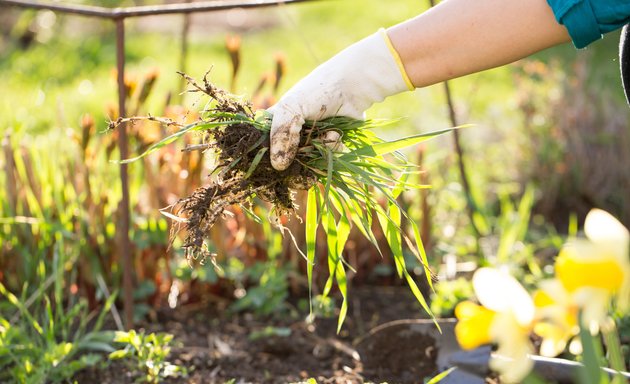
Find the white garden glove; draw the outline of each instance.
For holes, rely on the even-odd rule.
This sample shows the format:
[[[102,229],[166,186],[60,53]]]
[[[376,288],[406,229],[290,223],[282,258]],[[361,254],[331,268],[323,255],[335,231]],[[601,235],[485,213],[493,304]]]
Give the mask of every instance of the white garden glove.
[[[374,103],[382,101],[387,97],[414,88],[405,71],[398,55],[383,28],[376,33],[350,46],[319,66],[295,85],[269,110],[273,116],[271,131],[271,164],[278,170],[285,170],[293,160],[297,151],[300,137],[300,131],[306,120],[318,120],[333,116],[344,116],[360,119],[364,119],[364,111]]]

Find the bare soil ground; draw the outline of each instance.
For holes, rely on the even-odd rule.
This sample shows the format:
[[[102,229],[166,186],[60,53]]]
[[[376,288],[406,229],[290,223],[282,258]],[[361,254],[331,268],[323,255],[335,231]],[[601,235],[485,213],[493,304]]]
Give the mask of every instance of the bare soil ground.
[[[168,379],[167,383],[223,383],[233,379],[237,383],[292,383],[314,378],[319,383],[362,383],[367,382],[422,383],[424,378],[432,376],[436,370],[433,341],[430,337],[410,343],[394,335],[378,333],[379,340],[372,340],[373,347],[359,356],[354,345],[373,328],[389,321],[423,317],[423,312],[406,287],[381,287],[365,286],[352,289],[348,316],[340,334],[336,334],[336,318],[318,319],[311,325],[303,321],[305,314],[261,319],[249,314],[227,315],[225,301],[159,312],[157,322],[143,324],[148,332],[171,332],[179,344],[170,355],[169,361],[185,366],[190,370],[188,378]],[[93,369],[82,372],[77,378],[78,382],[131,383],[134,377],[117,361],[106,369]],[[255,337],[269,327],[282,330],[280,334]]]

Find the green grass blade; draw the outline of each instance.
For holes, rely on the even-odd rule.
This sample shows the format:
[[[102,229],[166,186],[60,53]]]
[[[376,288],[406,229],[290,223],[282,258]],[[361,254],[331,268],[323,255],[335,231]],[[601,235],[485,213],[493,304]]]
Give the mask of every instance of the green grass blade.
[[[441,333],[441,328],[422,293],[418,287],[412,276],[404,269],[404,275],[408,285],[410,288],[416,299],[420,304],[425,311],[432,319],[437,328]]]
[[[409,239],[402,231],[400,227],[401,215],[401,211],[397,204],[390,202],[389,209],[387,215],[382,208],[378,207],[377,212],[378,217],[385,234],[387,240],[393,255],[396,267],[400,277],[404,277],[413,294],[422,307],[431,317],[439,330],[439,325],[435,319],[435,317],[422,293],[413,279],[407,270],[402,251],[402,238],[405,239],[411,250],[415,252]]]
[[[396,206],[390,204],[387,213],[380,209],[377,210],[378,219],[393,256],[397,272],[399,277],[402,278],[405,267],[404,257],[402,247],[401,233],[396,229],[400,227],[400,209]]]
[[[246,173],[244,177],[246,179],[250,177],[253,172],[257,167],[265,153],[267,152],[268,148],[269,147],[263,147],[258,151]]]
[[[307,253],[307,274],[309,294],[309,303],[310,313],[312,313],[312,279],[316,248],[316,236],[318,225],[317,214],[316,187],[309,188],[306,207],[306,222],[305,224]]]
[[[326,209],[325,228],[327,237],[329,277],[325,285],[322,295],[325,297],[329,295],[334,279],[335,281],[335,275],[337,268],[337,263],[340,263],[336,253],[337,247],[337,230],[333,212],[328,205]]]
[[[430,270],[427,256],[422,239],[421,238],[419,229],[417,224],[411,219],[407,221],[410,223],[414,237],[416,246],[417,254],[415,253],[413,254],[419,255],[419,260],[423,267],[426,279],[429,286],[432,290],[434,290],[432,274],[431,270]]]
[[[602,332],[605,342],[608,358],[610,362],[610,367],[618,372],[622,372],[626,371],[626,367],[624,359],[624,354],[621,346],[620,339],[614,320],[610,319],[607,319],[607,323],[602,328]],[[626,382],[621,373],[613,376],[612,384],[620,384]]]
[[[365,146],[344,154],[340,157],[344,160],[349,161],[356,157],[365,156],[379,156],[400,150],[407,147],[415,145],[439,135],[445,134],[461,127],[455,127],[432,132],[425,133],[414,135],[404,138],[387,142],[378,143],[374,145]]]
[[[342,253],[349,236],[351,228],[350,222],[347,216],[344,212],[341,212],[337,227],[337,247],[336,251],[339,258],[341,258]]]
[[[342,262],[337,262],[336,271],[336,278],[337,284],[343,299],[338,319],[337,333],[339,333],[344,322],[346,317],[348,308],[347,293],[347,279],[345,270]],[[342,257],[339,255],[339,259]]]
[[[116,290],[115,292],[108,296],[105,302],[93,327],[94,330],[100,330],[107,314],[111,309],[114,304],[117,297],[118,295]]]
[[[609,379],[607,374],[604,374],[600,367],[600,363],[602,356],[602,348],[598,338],[592,336],[587,326],[580,320],[580,330],[579,334],[583,349],[583,366],[580,370],[579,381],[582,384],[600,384],[609,383]]]
[[[258,224],[262,224],[263,222],[261,218],[254,212],[243,204],[239,204],[240,208],[245,212],[248,217]]]
[[[229,164],[226,166],[221,168],[221,170],[219,174],[221,177],[225,174],[231,169],[237,165],[242,159],[242,157],[238,157]],[[217,167],[215,170],[220,168]]]
[[[184,126],[183,128],[158,142],[153,144],[144,152],[140,155],[135,157],[118,161],[113,160],[113,162],[122,164],[126,163],[130,163],[138,160],[177,140],[182,136],[190,132],[202,130],[243,122],[239,120],[227,120],[229,121],[213,122],[197,122]]]
[[[330,148],[326,147],[325,156],[326,154],[327,168],[327,176],[326,180],[324,196],[323,201],[327,202],[333,178],[334,164],[333,160],[334,160],[333,152]]]
[[[392,198],[397,199],[400,195],[406,188],[407,184],[407,181],[409,177],[409,173],[402,173],[400,176],[398,181],[392,191]]]
[[[52,305],[49,297],[44,295],[45,311],[46,317],[44,320],[45,333],[45,337],[49,342],[54,343],[55,341],[55,319],[53,314]]]
[[[263,134],[262,134],[258,140],[251,146],[248,148],[247,153],[248,153],[260,147],[267,138],[267,136]]]
[[[437,384],[455,370],[458,368],[455,366],[444,371],[433,377],[425,383],[428,384]]]
[[[359,203],[360,199],[349,187],[342,182],[338,184],[339,188],[348,195],[349,199],[348,207],[351,212],[350,216],[353,222],[365,238],[369,240],[374,245],[381,257],[384,257],[378,243],[371,229],[372,219],[371,213],[366,207],[362,207]]]

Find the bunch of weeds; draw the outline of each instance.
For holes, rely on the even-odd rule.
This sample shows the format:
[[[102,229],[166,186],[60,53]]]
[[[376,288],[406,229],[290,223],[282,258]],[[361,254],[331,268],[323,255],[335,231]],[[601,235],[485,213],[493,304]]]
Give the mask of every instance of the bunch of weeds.
[[[209,152],[214,163],[209,184],[199,188],[191,195],[164,209],[163,213],[185,228],[186,234],[182,247],[190,260],[213,258],[204,241],[207,232],[220,218],[230,214],[228,207],[238,205],[256,221],[262,221],[251,209],[256,197],[272,205],[269,219],[285,232],[278,217],[294,215],[293,192],[298,189],[308,190],[306,213],[306,254],[309,291],[312,291],[312,276],[315,259],[316,232],[321,224],[327,236],[329,278],[325,284],[323,296],[328,296],[335,281],[343,297],[338,326],[340,330],[347,311],[347,288],[346,269],[351,267],[344,259],[342,253],[353,225],[382,253],[371,226],[375,220],[381,227],[393,256],[399,277],[404,278],[415,296],[427,313],[431,312],[421,292],[406,267],[403,252],[403,245],[423,264],[428,284],[432,286],[433,275],[429,268],[417,225],[396,200],[403,191],[426,187],[410,181],[410,176],[419,172],[416,166],[408,161],[399,150],[452,130],[448,129],[416,135],[391,141],[383,141],[371,129],[394,122],[390,121],[366,121],[338,116],[315,121],[307,121],[302,129],[299,147],[295,160],[287,170],[277,171],[271,165],[269,154],[269,135],[272,117],[265,111],[254,112],[250,104],[216,87],[204,76],[202,85],[187,75],[182,74],[191,86],[190,92],[200,93],[209,98],[199,116],[199,120],[187,125],[180,124],[169,119],[150,116],[144,117],[121,118],[110,123],[111,128],[141,120],[157,121],[170,126],[178,126],[179,130],[149,147],[145,152],[124,162],[135,161],[193,132],[200,133],[202,143],[186,147],[183,151],[200,150]],[[324,140],[332,130],[340,135],[341,145],[332,145]],[[404,231],[403,227],[411,228],[411,235]],[[382,197],[385,202],[383,207],[379,202]],[[171,234],[171,242],[176,233]]]
[[[36,286],[41,260],[45,261],[46,268],[53,268],[51,262],[55,257],[68,258],[81,254],[74,266],[76,293],[87,298],[90,310],[96,308],[101,300],[97,297],[98,289],[95,277],[101,275],[109,285],[118,280],[116,268],[111,266],[116,262],[114,228],[110,219],[115,216],[116,205],[112,194],[107,188],[109,174],[100,171],[107,169],[100,166],[98,149],[100,142],[94,140],[95,128],[94,119],[85,114],[80,123],[80,131],[67,131],[62,144],[50,135],[40,141],[25,135],[8,131],[2,141],[2,151],[0,184],[4,187],[0,189],[0,281],[10,292],[21,292],[24,282],[29,282],[31,287]],[[39,147],[44,142],[45,148]]]
[[[103,361],[100,352],[110,352],[114,350],[111,344],[113,336],[111,332],[101,330],[106,314],[112,309],[116,295],[108,295],[101,310],[91,311],[85,298],[66,298],[64,290],[64,282],[69,276],[67,269],[77,260],[69,260],[56,256],[52,273],[48,273],[44,261],[40,261],[37,270],[37,278],[33,280],[34,289],[30,289],[30,285],[25,282],[20,295],[13,294],[0,282],[0,335],[0,382],[45,383],[69,382],[79,370],[93,366]]]
[[[178,377],[187,375],[187,371],[184,367],[171,363],[166,360],[171,351],[171,343],[173,340],[173,335],[166,333],[151,333],[147,334],[143,331],[138,332],[132,330],[125,332],[121,331],[117,331],[114,338],[114,342],[124,346],[122,348],[114,351],[109,354],[109,359],[112,360],[124,359],[127,364],[136,376],[135,382],[142,383],[159,383],[170,377]]]

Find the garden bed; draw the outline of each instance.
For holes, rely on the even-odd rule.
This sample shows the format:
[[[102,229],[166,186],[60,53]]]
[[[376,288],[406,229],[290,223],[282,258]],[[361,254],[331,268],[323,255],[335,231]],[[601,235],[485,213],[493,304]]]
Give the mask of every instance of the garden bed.
[[[426,345],[398,343],[398,339],[385,340],[382,335],[372,344],[383,346],[363,353],[359,362],[354,343],[364,337],[370,329],[393,320],[420,318],[424,313],[407,287],[386,287],[366,286],[353,288],[348,316],[340,334],[336,335],[337,318],[317,319],[311,326],[303,321],[304,314],[261,319],[249,314],[226,315],[226,308],[229,303],[220,299],[214,302],[158,312],[157,321],[142,325],[149,332],[168,332],[174,334],[176,343],[180,343],[169,356],[169,361],[186,367],[189,371],[188,378],[168,379],[169,383],[223,383],[233,379],[235,383],[291,383],[313,378],[319,383],[361,383],[366,382],[419,383],[436,373],[433,340],[427,338]],[[103,369],[87,369],[78,375],[77,382],[133,383],[132,374],[118,361]]]

